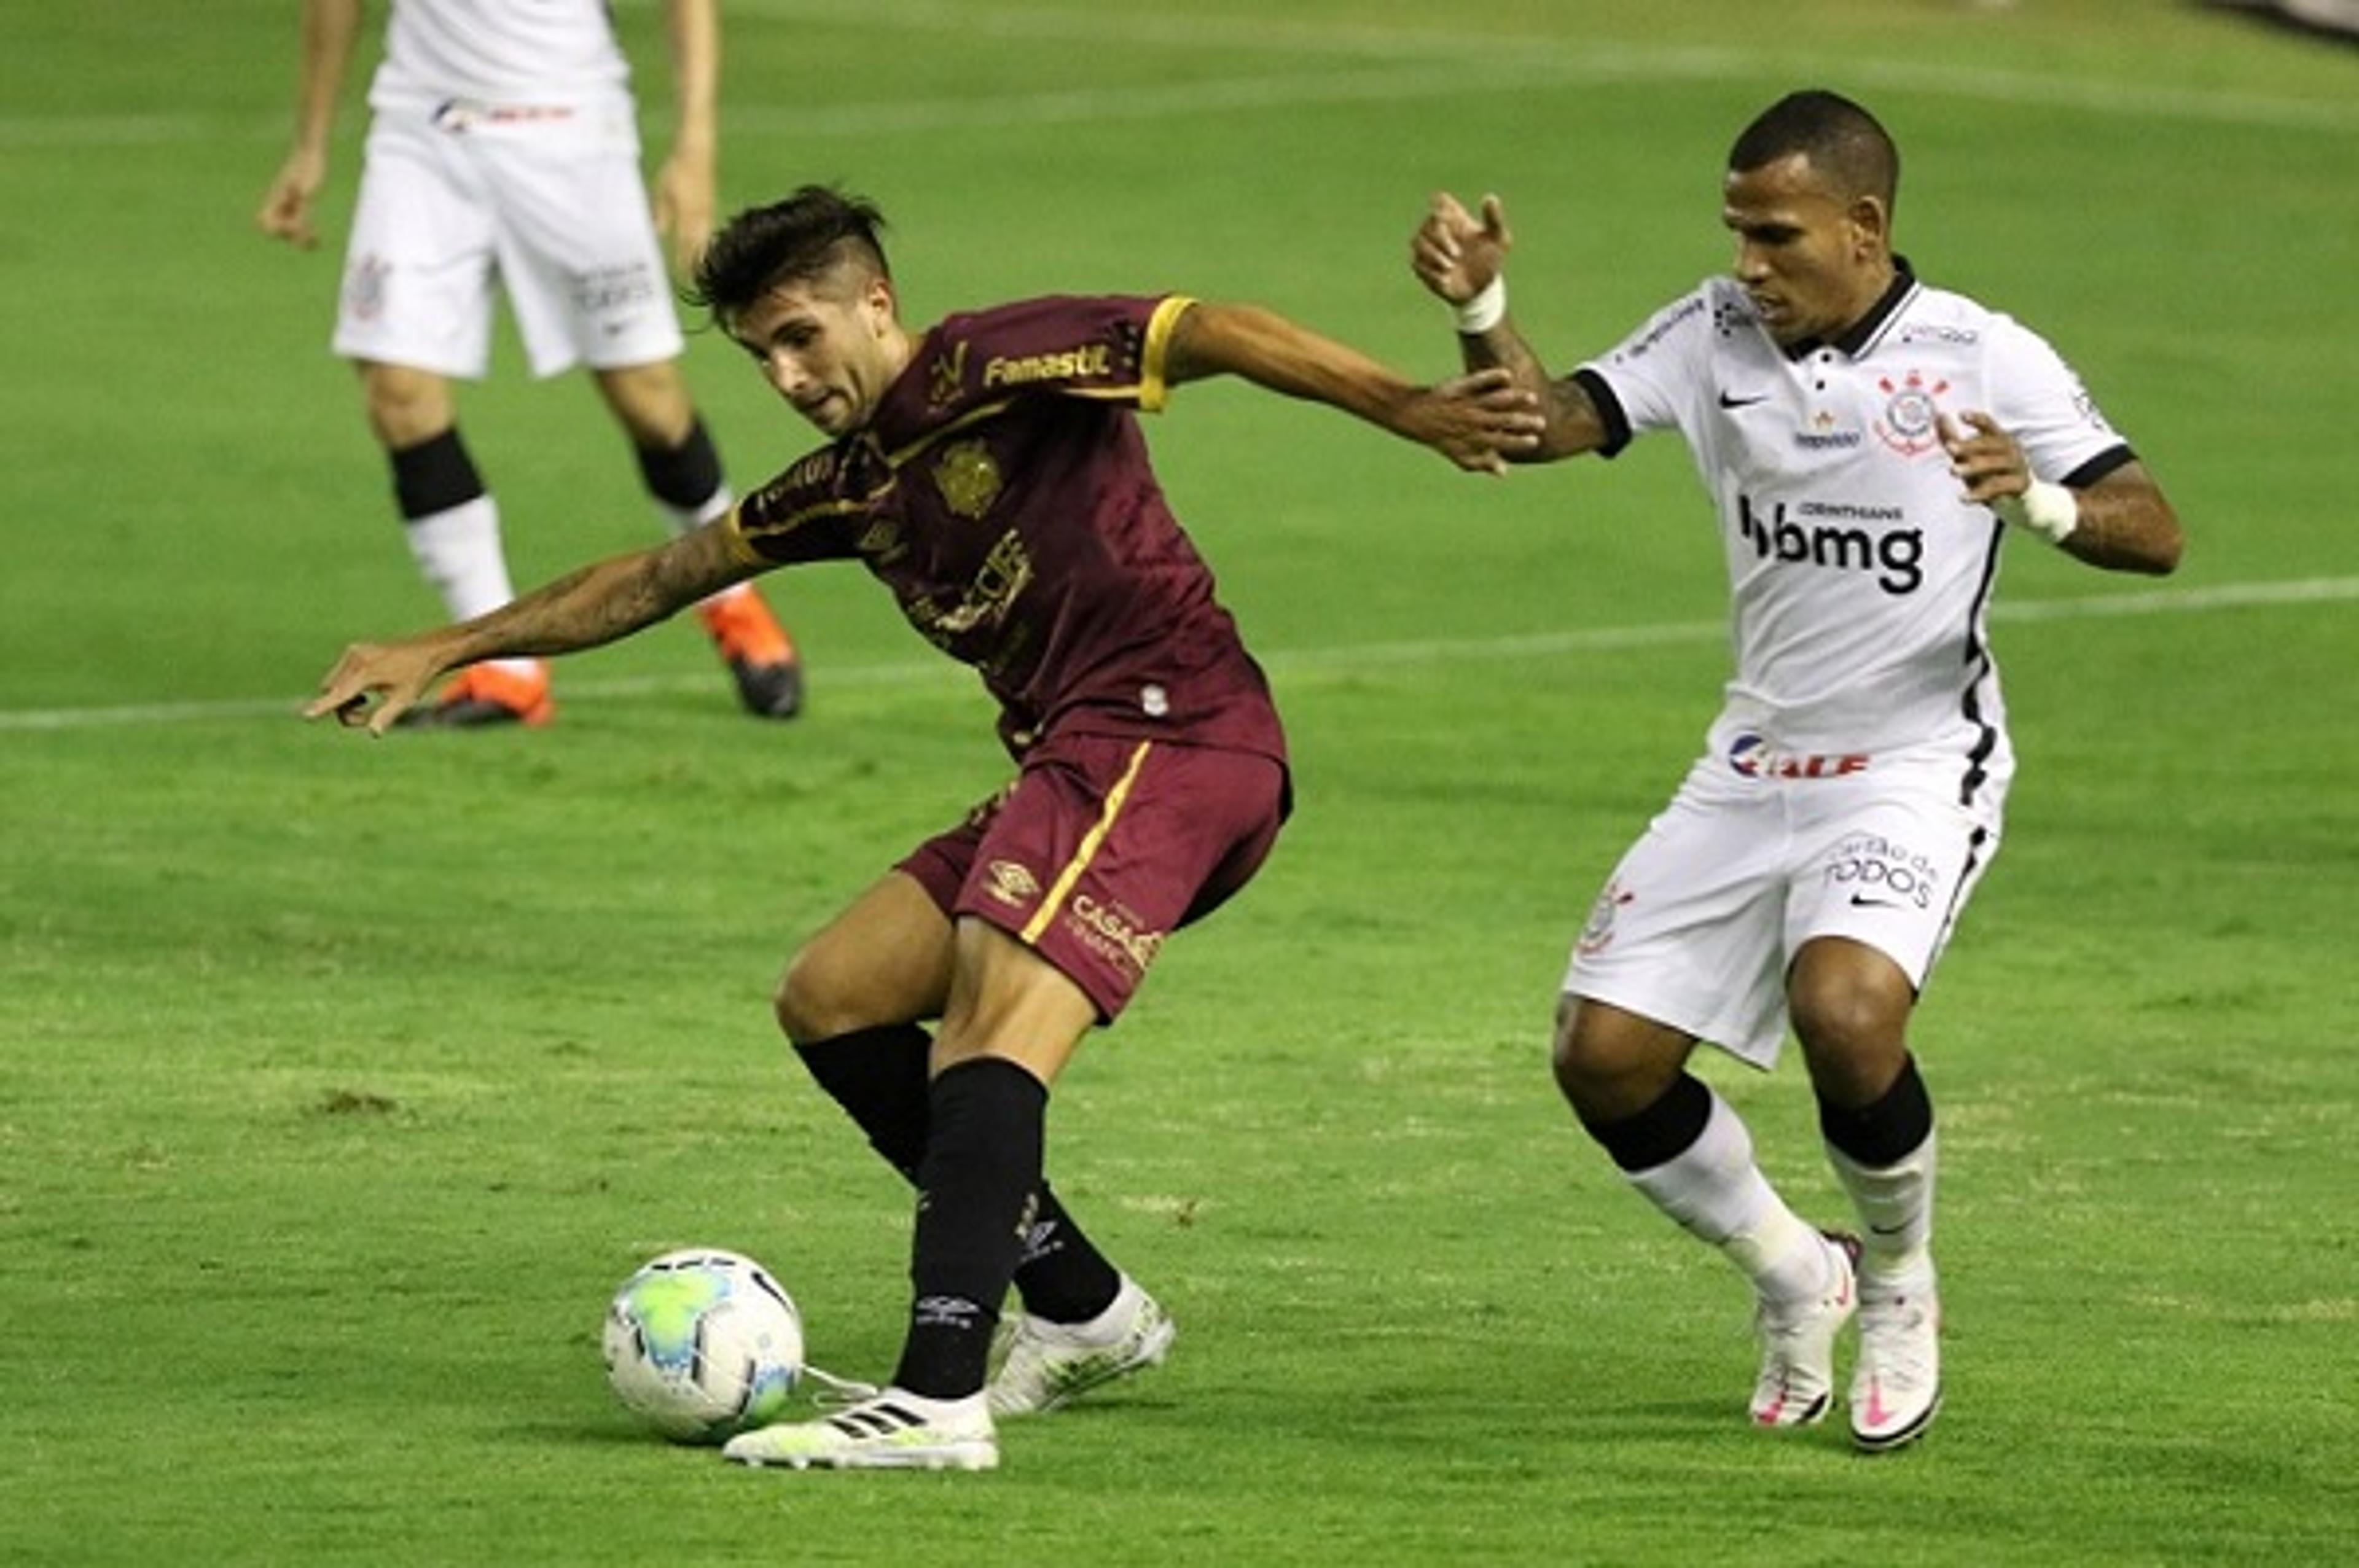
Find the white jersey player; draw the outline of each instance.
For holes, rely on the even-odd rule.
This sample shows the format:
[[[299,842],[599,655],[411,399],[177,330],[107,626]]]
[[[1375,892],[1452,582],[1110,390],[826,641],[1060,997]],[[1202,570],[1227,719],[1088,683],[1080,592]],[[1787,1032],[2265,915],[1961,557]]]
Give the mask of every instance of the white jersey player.
[[[1940,1409],[1938,1297],[1930,1246],[1935,1149],[1931,1100],[1904,1038],[1909,1011],[1972,887],[1995,850],[2012,756],[1984,622],[2006,532],[2027,529],[2096,567],[2158,573],[2174,569],[2182,540],[2171,506],[2058,354],[2033,331],[1964,297],[1924,286],[1889,247],[1898,157],[1884,129],[1855,103],[1816,90],[1781,99],[1741,134],[1729,157],[1722,218],[1737,241],[1734,276],[1706,281],[1607,352],[1553,380],[1506,316],[1503,263],[1511,240],[1496,198],[1475,215],[1440,195],[1412,243],[1412,266],[1457,312],[1469,366],[1507,365],[1541,397],[1550,424],[1538,460],[1616,452],[1636,436],[1670,429],[1682,436],[1717,509],[1730,575],[1735,668],[1705,748],[1671,803],[1616,866],[1575,945],[1559,1017],[1554,1073],[1580,1119],[1643,1195],[1745,1271],[1758,1292],[1763,1355],[1750,1413],[1765,1428],[1810,1425],[1832,1406],[1834,1341],[1856,1311],[1861,1341],[1847,1395],[1854,1442],[1880,1452],[1920,1437]],[[1685,1064],[1700,1041],[1769,1068],[1790,1023],[1810,1068],[1828,1157],[1858,1211],[1860,1236],[1821,1232],[1793,1215],[1760,1174],[1744,1123]]]
[[[717,454],[677,370],[683,343],[658,229],[669,229],[683,265],[712,232],[718,36],[714,0],[667,0],[679,113],[652,209],[640,178],[640,146],[628,68],[603,0],[391,0],[384,53],[368,92],[372,115],[332,346],[359,369],[370,425],[386,452],[412,555],[454,619],[480,615],[512,597],[496,506],[457,429],[451,380],[481,378],[488,368],[495,295],[505,295],[536,375],[585,366],[636,453],[642,480],[667,526],[680,533],[725,512],[732,502]],[[266,232],[310,248],[311,204],[324,179],[335,109],[358,33],[361,0],[306,0],[297,139],[257,217]],[[765,717],[789,718],[800,706],[801,675],[792,645],[752,589],[740,588],[699,608],[747,708]],[[553,711],[545,665],[524,658],[467,670],[416,720],[442,727],[545,722]]]

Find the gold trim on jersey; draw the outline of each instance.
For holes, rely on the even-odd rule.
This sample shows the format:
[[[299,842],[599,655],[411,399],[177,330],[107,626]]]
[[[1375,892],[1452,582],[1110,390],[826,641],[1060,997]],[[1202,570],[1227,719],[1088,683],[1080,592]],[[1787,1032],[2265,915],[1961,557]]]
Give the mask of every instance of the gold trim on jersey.
[[[1171,338],[1181,316],[1198,302],[1191,297],[1177,294],[1165,297],[1153,313],[1147,328],[1142,361],[1142,377],[1138,401],[1143,412],[1160,412],[1168,404],[1170,389],[1166,380],[1166,364]]]
[[[743,515],[744,499],[733,506],[727,516],[730,535],[734,549],[748,564],[777,565],[776,561],[756,550],[750,542],[755,538],[772,538],[786,535],[813,523],[834,517],[859,515],[891,490],[897,480],[872,491],[867,496],[854,500],[828,500],[757,526],[749,526]]]
[[[1099,817],[1067,864],[1062,868],[1036,912],[1020,933],[1020,939],[1028,946],[1036,943],[1061,906],[1082,872],[1094,859],[1122,809],[1154,742],[1142,741],[1135,749],[1122,776],[1108,794]]]

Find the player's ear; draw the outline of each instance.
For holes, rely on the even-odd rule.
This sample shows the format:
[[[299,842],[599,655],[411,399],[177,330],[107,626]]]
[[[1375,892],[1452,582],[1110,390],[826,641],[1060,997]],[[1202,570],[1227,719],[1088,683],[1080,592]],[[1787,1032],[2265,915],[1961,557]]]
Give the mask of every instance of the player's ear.
[[[1846,215],[1853,232],[1855,253],[1863,259],[1870,259],[1883,252],[1889,244],[1889,213],[1884,201],[1874,195],[1861,195],[1854,198]]]
[[[872,331],[880,335],[897,319],[897,300],[891,279],[880,274],[869,279],[862,293],[862,305]]]

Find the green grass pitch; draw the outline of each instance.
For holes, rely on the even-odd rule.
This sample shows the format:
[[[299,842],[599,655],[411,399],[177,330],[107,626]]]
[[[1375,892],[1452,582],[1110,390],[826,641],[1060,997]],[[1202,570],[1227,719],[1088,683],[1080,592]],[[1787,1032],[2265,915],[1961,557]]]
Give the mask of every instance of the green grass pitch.
[[[2192,543],[2173,582],[2115,580],[2013,545],[1995,628],[2021,757],[2007,838],[1915,1030],[1942,1116],[1950,1411],[1920,1449],[1865,1462],[1832,1430],[1767,1441],[1741,1421],[1753,1356],[1741,1283],[1626,1193],[1549,1087],[1544,1039],[1563,952],[1598,882],[1696,747],[1724,669],[1717,544],[1680,451],[1478,481],[1332,415],[1222,384],[1188,387],[1149,430],[1168,485],[1273,675],[1298,747],[1299,814],[1261,881],[1169,949],[1131,1017],[1082,1053],[1050,1112],[1060,1188],[1182,1325],[1169,1368],[1066,1414],[1006,1430],[995,1476],[762,1475],[644,1436],[602,1386],[595,1339],[604,1296],[643,1257],[690,1241],[749,1250],[798,1292],[821,1366],[875,1377],[898,1342],[907,1198],[781,1050],[765,1004],[781,955],[902,849],[1001,781],[985,702],[849,567],[767,579],[810,658],[812,707],[789,728],[743,720],[693,628],[669,626],[563,666],[551,730],[365,743],[292,718],[342,642],[428,621],[347,372],[326,353],[337,257],[274,249],[248,221],[282,149],[294,78],[292,4],[20,6],[0,56],[0,1562],[37,1564],[1088,1562],[1092,1563],[2319,1563],[2346,1552],[2359,1519],[2352,951],[2359,919],[2359,555],[2349,442],[2359,416],[2359,56],[2169,0],[1743,4],[731,0],[723,178],[732,205],[837,178],[883,202],[912,316],[1049,290],[1165,290],[1264,302],[1430,377],[1454,365],[1446,321],[1406,271],[1406,239],[1430,189],[1503,193],[1517,232],[1516,314],[1559,367],[1725,261],[1718,163],[1742,120],[1788,86],[1830,84],[1876,106],[1904,146],[1898,240],[1922,273],[2023,316],[2064,349],[2178,501]],[[625,455],[582,383],[529,384],[513,348],[462,406],[524,582],[656,536]],[[1765,1079],[1712,1062],[1782,1184],[1812,1214],[1836,1212],[1798,1063]],[[709,335],[689,368],[736,479],[758,481],[811,441]],[[324,218],[340,243],[359,154],[355,92]],[[658,9],[632,0],[620,19],[659,86]]]

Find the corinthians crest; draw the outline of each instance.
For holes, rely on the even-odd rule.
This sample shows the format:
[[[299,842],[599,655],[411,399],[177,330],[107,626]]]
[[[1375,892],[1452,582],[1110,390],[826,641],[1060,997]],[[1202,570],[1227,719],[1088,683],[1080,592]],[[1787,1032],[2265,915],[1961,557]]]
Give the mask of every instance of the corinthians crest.
[[[1940,411],[1936,399],[1950,389],[1947,381],[1937,379],[1929,385],[1921,373],[1912,369],[1898,384],[1887,377],[1879,377],[1877,385],[1888,398],[1882,416],[1874,423],[1875,433],[1891,449],[1909,459],[1933,449],[1939,443],[1938,421]]]
[[[947,447],[933,467],[934,484],[945,503],[954,514],[970,518],[980,518],[987,513],[1003,488],[1003,477],[984,441],[971,438]]]

